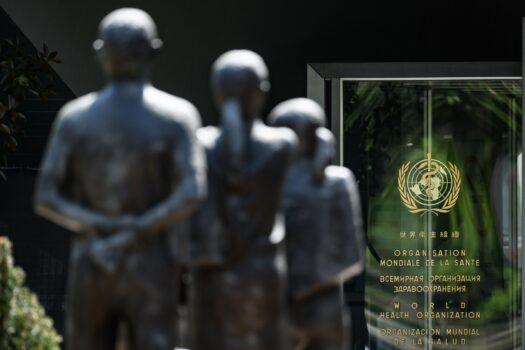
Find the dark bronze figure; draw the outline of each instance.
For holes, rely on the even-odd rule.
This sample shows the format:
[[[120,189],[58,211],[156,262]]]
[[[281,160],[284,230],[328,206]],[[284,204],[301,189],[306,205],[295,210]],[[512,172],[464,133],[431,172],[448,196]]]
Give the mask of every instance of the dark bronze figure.
[[[282,103],[270,113],[270,124],[277,126],[285,126],[294,130],[299,139],[299,152],[290,170],[286,181],[284,202],[287,238],[286,238],[289,273],[289,286],[291,301],[292,336],[295,349],[328,350],[345,350],[349,348],[349,321],[343,302],[342,283],[359,274],[364,268],[364,253],[362,223],[358,189],[353,175],[347,168],[328,165],[334,152],[333,136],[330,131],[324,128],[325,117],[323,109],[313,101],[299,97]]]
[[[195,133],[200,124],[200,115],[191,103],[155,89],[148,81],[152,60],[162,43],[158,38],[154,22],[145,12],[135,9],[121,9],[111,13],[101,21],[98,40],[93,43],[110,82],[102,91],[81,97],[67,104],[60,112],[54,126],[37,185],[35,204],[38,213],[76,233],[71,256],[66,333],[67,348],[73,350],[114,350],[118,327],[125,326],[129,348],[139,350],[172,350],[176,344],[177,299],[179,267],[169,234],[173,224],[191,214],[205,195],[206,178],[204,154],[195,137]]]
[[[259,118],[269,86],[267,69],[262,59],[255,53],[243,50],[227,52],[217,59],[212,68],[212,87],[215,99],[222,112],[221,128],[210,127],[199,130],[198,136],[205,146],[208,164],[209,197],[195,217],[192,241],[192,257],[198,266],[194,268],[191,294],[193,341],[192,350],[277,350],[286,349],[285,293],[286,263],[282,243],[284,239],[284,224],[279,218],[282,189],[297,141],[293,132],[286,128],[267,127]]]

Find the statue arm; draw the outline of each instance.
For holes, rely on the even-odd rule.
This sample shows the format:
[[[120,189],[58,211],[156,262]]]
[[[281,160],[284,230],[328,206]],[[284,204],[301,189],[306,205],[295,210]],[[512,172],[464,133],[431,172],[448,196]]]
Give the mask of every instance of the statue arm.
[[[335,239],[334,244],[341,249],[338,254],[341,260],[338,261],[340,268],[336,274],[329,276],[324,280],[296,293],[293,297],[299,301],[304,301],[324,291],[335,287],[357,276],[363,272],[365,265],[365,250],[360,199],[357,184],[353,175],[348,169],[339,166],[337,170],[345,175],[339,174],[339,180],[337,186],[337,192],[334,200],[337,207],[337,227],[330,239]]]
[[[204,152],[202,147],[196,138],[196,132],[197,126],[191,126],[187,125],[182,128],[182,133],[177,136],[177,141],[174,146],[172,157],[174,169],[174,173],[178,174],[180,179],[174,186],[172,194],[166,199],[153,207],[138,217],[138,221],[139,231],[152,232],[158,232],[168,227],[176,221],[183,219],[193,213],[193,212],[204,198],[206,194],[207,186],[205,157]]]
[[[61,193],[61,189],[66,181],[71,151],[71,142],[73,138],[72,129],[67,119],[59,116],[53,128],[36,185],[36,189],[34,201],[35,211],[40,215],[54,222],[59,225],[75,232],[94,233],[104,230],[110,231],[119,228],[124,224],[125,218],[114,218],[90,210],[69,200]]]
[[[331,131],[323,127],[319,127],[316,131],[317,144],[313,160],[314,168],[314,174],[315,180],[320,183],[324,181],[325,175],[325,170],[328,165],[333,161],[335,154],[335,139]]]
[[[348,214],[342,216],[344,221],[343,226],[342,238],[347,241],[346,246],[348,250],[347,254],[356,257],[352,260],[353,264],[339,274],[342,280],[347,280],[361,273],[364,268],[365,262],[365,251],[363,222],[360,197],[357,183],[352,172],[347,169],[347,173],[342,182],[340,205],[343,212]]]

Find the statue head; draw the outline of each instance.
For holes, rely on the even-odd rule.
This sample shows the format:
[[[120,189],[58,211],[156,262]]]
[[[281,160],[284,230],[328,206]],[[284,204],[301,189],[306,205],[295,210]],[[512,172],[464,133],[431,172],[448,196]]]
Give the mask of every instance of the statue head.
[[[321,181],[324,177],[324,170],[331,161],[334,155],[334,139],[333,135],[328,129],[324,128],[325,122],[325,113],[321,106],[312,100],[305,98],[296,98],[281,103],[272,110],[269,117],[269,123],[274,126],[287,127],[293,130],[298,137],[299,141],[298,158],[305,158],[313,160],[314,177]]]
[[[229,102],[233,102],[238,105],[238,109],[244,119],[251,119],[259,116],[264,105],[266,95],[270,88],[268,68],[262,58],[257,54],[248,50],[232,50],[221,55],[214,63],[212,67],[211,78],[212,91],[217,105],[223,108]]]
[[[156,55],[158,51],[162,46],[162,41],[158,38],[156,25],[151,17],[145,12],[139,9],[131,8],[121,8],[110,13],[102,20],[99,26],[98,39],[94,42],[93,46],[103,66],[105,72],[111,80],[143,80],[148,78],[150,71],[151,61]]]
[[[316,130],[325,125],[325,114],[323,109],[314,101],[306,98],[296,98],[278,104],[271,112],[269,118],[270,125],[286,127],[291,129],[297,134],[299,141],[299,154],[302,156],[313,157],[317,144]]]

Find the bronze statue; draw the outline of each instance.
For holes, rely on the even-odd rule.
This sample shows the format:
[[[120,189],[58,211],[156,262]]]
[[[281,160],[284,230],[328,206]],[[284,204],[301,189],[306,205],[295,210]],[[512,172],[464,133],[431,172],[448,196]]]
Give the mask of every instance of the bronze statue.
[[[193,340],[192,350],[277,350],[286,349],[286,311],[285,288],[286,268],[285,253],[283,249],[284,229],[283,221],[279,218],[282,190],[288,168],[291,162],[297,140],[293,132],[286,128],[275,128],[264,125],[260,118],[266,94],[269,89],[268,70],[261,57],[250,51],[238,50],[225,53],[216,60],[212,69],[212,86],[214,97],[222,113],[221,128],[208,127],[198,131],[198,137],[205,146],[208,163],[209,196],[194,218],[192,236],[192,256],[196,265],[192,272],[191,305]]]
[[[334,142],[332,133],[324,127],[325,117],[323,109],[313,101],[305,98],[297,98],[279,104],[270,114],[270,125],[290,127],[299,137],[299,152],[289,172],[286,183],[284,205],[285,210],[287,257],[289,271],[290,309],[294,349],[329,350],[345,350],[349,348],[349,322],[343,301],[342,283],[359,274],[364,268],[364,251],[361,212],[357,185],[353,175],[347,168],[328,165],[334,152]]]
[[[157,37],[156,26],[149,15],[139,9],[119,9],[105,17],[99,26],[99,39],[93,44],[110,82],[103,90],[79,98],[65,105],[56,119],[37,184],[35,206],[38,213],[76,233],[71,255],[66,332],[67,349],[78,350],[113,350],[119,327],[125,326],[129,348],[139,350],[171,350],[176,346],[177,298],[180,265],[171,244],[172,238],[169,234],[173,224],[190,215],[205,196],[206,178],[204,154],[194,135],[201,122],[199,114],[191,103],[156,89],[149,82],[151,63],[162,43]]]

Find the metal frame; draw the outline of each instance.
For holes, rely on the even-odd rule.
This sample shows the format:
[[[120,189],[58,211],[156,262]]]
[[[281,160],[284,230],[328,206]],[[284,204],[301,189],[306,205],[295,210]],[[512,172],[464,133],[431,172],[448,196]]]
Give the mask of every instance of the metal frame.
[[[525,350],[525,299],[523,291],[524,287],[525,277],[525,233],[522,231],[522,249],[521,253],[522,280],[521,290],[522,294],[522,313],[521,311],[522,322],[521,326],[522,344],[521,349]],[[525,65],[523,61],[525,60],[525,18],[522,18],[522,67],[521,76],[525,78]],[[523,230],[523,224],[525,217],[525,205],[524,207],[523,202],[525,191],[525,173],[523,170],[523,154],[522,157],[522,198],[522,210],[521,215],[522,221],[522,225],[521,229]],[[522,114],[525,106],[525,95],[524,91],[525,87],[525,79],[522,79]],[[525,123],[522,122],[522,151],[525,151],[525,137],[523,137],[525,130]]]
[[[311,63],[307,65],[307,96],[321,104],[327,111],[329,126],[336,138],[336,164],[343,165],[342,83],[346,80],[438,80],[468,80],[491,79],[522,79],[523,91],[525,91],[525,62],[519,62],[406,62],[384,63]],[[521,231],[522,239],[522,310],[521,332],[522,338],[521,350],[525,350],[525,297],[523,291],[523,287],[525,280],[525,234]],[[522,56],[525,61],[525,19],[524,17],[522,31],[524,42],[522,49]],[[525,171],[522,171],[522,182],[521,199],[525,198]],[[525,151],[525,122],[522,122],[522,151]],[[522,205],[522,222],[525,218],[525,205]],[[522,106],[525,111],[525,92],[522,97]]]
[[[341,114],[342,110],[342,82],[346,80],[463,80],[494,79],[522,79],[521,62],[391,62],[389,63],[313,63],[307,64],[307,96],[321,104],[327,111],[329,119],[329,125],[336,138],[336,164],[343,165],[343,150],[342,135],[343,131]]]

